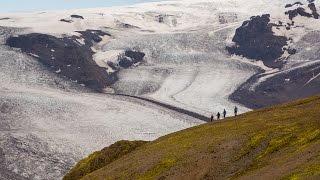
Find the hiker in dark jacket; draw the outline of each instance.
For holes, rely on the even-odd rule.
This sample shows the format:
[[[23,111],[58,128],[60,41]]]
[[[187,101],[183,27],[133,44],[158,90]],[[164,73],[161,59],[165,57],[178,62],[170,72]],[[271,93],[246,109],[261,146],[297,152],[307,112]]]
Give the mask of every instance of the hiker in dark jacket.
[[[212,123],[214,119],[214,117],[212,113],[210,120]]]
[[[217,120],[220,120],[220,112],[218,112],[217,115]]]
[[[226,114],[227,114],[226,110],[224,108],[223,114],[223,118],[226,118]]]
[[[237,106],[235,106],[234,111],[235,116],[237,116],[238,112],[238,110]]]

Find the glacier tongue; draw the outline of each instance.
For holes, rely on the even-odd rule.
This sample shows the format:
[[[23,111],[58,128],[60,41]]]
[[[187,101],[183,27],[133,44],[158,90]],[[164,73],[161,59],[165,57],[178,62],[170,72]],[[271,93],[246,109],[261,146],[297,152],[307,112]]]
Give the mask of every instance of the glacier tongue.
[[[128,33],[121,35],[115,40],[111,41],[104,46],[103,50],[108,52],[114,49],[122,49],[128,47],[137,47],[146,54],[145,62],[141,64],[137,67],[121,71],[119,75],[119,81],[113,86],[116,93],[136,95],[141,95],[183,108],[207,115],[221,111],[225,108],[231,113],[235,105],[239,106],[242,113],[250,110],[228,100],[228,96],[239,86],[250,77],[257,72],[257,68],[253,65],[248,64],[241,61],[231,60],[227,55],[223,53],[226,40],[231,33],[233,29],[227,26],[213,32],[201,30],[201,31],[182,33],[170,33],[162,34],[154,33],[150,35],[135,35]]]
[[[252,16],[270,13],[272,22],[285,18],[284,9],[286,3],[294,3],[295,0],[282,1],[266,0],[177,0],[149,3],[125,7],[102,8],[26,13],[2,14],[0,20],[0,102],[0,179],[59,179],[78,161],[90,153],[123,139],[132,140],[153,140],[163,135],[200,124],[204,122],[185,113],[167,107],[161,103],[209,117],[213,113],[226,109],[229,117],[235,105],[243,113],[255,108],[290,99],[286,94],[294,94],[296,90],[302,90],[301,86],[314,88],[305,92],[296,93],[298,97],[319,91],[319,65],[318,44],[320,23],[315,20],[307,20],[303,17],[296,17],[296,22],[306,25],[289,31],[273,28],[273,33],[285,36],[297,36],[290,45],[297,46],[298,53],[287,57],[285,66],[281,69],[266,68],[261,61],[249,60],[239,56],[230,56],[225,48],[235,34],[235,29]],[[60,38],[77,37],[74,43],[84,47],[89,41],[82,37],[91,35],[84,32],[89,30],[93,32],[108,32],[110,36],[97,36],[101,41],[89,42],[94,62],[109,74],[114,72],[109,62],[118,63],[118,55],[129,49],[145,53],[144,60],[122,69],[117,74],[119,80],[111,86],[106,88],[105,92],[125,94],[130,96],[118,96],[114,94],[96,93],[63,76],[61,69],[51,72],[37,60],[38,54],[31,53],[27,55],[18,50],[3,45],[8,37],[32,33],[40,33]],[[58,49],[50,48],[45,50],[52,54],[58,53]],[[75,65],[67,63],[62,66],[67,69]],[[54,56],[49,61],[58,61]],[[129,95],[141,97],[135,98]]]

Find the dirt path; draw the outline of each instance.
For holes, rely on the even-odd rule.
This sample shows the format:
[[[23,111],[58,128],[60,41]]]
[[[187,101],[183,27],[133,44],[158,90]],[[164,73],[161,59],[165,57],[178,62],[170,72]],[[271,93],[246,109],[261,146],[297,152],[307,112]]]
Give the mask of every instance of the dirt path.
[[[151,99],[143,97],[130,95],[122,94],[108,94],[110,95],[126,97],[130,97],[131,98],[140,100],[154,104],[170,110],[177,112],[181,114],[184,114],[191,117],[198,119],[202,121],[209,122],[210,120],[210,118],[204,115],[194,112],[181,108],[171,105],[161,102]]]

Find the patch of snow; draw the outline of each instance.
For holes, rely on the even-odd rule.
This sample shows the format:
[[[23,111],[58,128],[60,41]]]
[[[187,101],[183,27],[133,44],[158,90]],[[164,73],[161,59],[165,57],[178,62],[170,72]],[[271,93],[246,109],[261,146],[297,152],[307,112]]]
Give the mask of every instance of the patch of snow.
[[[260,68],[261,69],[265,71],[271,71],[275,69],[271,68],[270,68],[266,66],[265,66],[262,60],[252,60],[241,56],[233,55],[231,57],[232,60],[236,60],[241,62],[244,63],[253,65]]]
[[[304,85],[305,87],[307,85],[314,80],[319,77],[320,77],[320,73],[316,74],[318,75],[314,75],[314,73],[312,78],[309,78],[311,79],[307,81]]]
[[[82,45],[85,45],[85,40],[82,38],[77,38],[76,41]]]
[[[109,51],[100,51],[96,53],[95,53],[93,57],[96,63],[101,67],[110,67],[107,64],[107,62],[111,62],[117,64],[118,62],[118,56],[123,53],[124,53],[124,50],[111,50]]]
[[[113,63],[111,64],[117,65],[118,63],[118,57],[119,55],[124,53],[124,50],[112,50],[108,51],[98,51],[94,54],[93,58],[97,65],[101,67],[105,67],[107,70],[107,71],[109,74],[115,72],[112,67],[109,66],[108,63]]]
[[[286,49],[280,58],[283,62],[285,60],[288,59],[291,54],[289,54],[289,53]]]
[[[61,69],[58,69],[58,70],[54,72],[59,73],[61,72]]]
[[[28,54],[34,57],[39,58],[39,56],[33,53],[30,53]]]
[[[261,74],[261,76],[256,83],[252,85],[253,86],[249,88],[253,91],[254,91],[255,87],[256,87],[261,83],[265,81],[269,78],[273,77],[280,74],[287,73],[294,70],[309,66],[316,64],[318,64],[320,61],[320,60],[313,61],[309,61],[307,62],[304,60],[302,60],[300,65],[295,66],[291,67],[288,67],[284,69],[274,69],[270,71],[266,71],[265,73]],[[320,76],[319,73],[318,75],[314,76],[304,85],[306,85],[312,81]],[[288,82],[287,78],[286,81]],[[290,79],[289,80],[290,82]]]

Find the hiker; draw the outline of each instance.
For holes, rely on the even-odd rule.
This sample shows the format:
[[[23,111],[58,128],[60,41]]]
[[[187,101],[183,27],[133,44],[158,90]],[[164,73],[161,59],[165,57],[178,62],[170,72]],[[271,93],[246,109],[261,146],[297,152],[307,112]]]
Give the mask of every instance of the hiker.
[[[234,111],[235,116],[237,116],[238,110],[237,106],[235,106]]]
[[[214,119],[214,117],[212,113],[210,120],[212,123]]]
[[[220,112],[218,112],[217,115],[217,120],[220,120]]]
[[[223,114],[223,118],[226,118],[226,114],[227,114],[226,110],[224,108]]]

